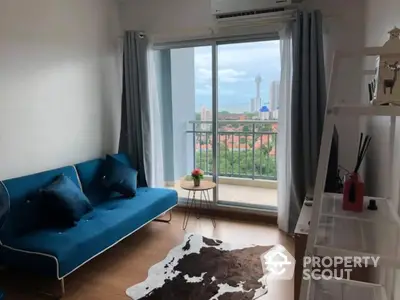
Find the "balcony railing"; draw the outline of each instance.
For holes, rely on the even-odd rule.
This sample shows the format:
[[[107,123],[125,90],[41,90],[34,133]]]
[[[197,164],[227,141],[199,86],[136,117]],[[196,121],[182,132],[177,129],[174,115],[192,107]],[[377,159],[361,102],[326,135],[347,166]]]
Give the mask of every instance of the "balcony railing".
[[[223,120],[218,121],[217,142],[217,160],[219,163],[218,173],[220,176],[240,178],[261,179],[276,180],[277,176],[276,169],[277,122],[276,120],[256,121]],[[205,174],[212,175],[213,168],[212,141],[213,134],[211,121],[191,121],[190,124],[193,129],[186,132],[193,135],[193,157],[194,167],[200,168],[204,170]]]

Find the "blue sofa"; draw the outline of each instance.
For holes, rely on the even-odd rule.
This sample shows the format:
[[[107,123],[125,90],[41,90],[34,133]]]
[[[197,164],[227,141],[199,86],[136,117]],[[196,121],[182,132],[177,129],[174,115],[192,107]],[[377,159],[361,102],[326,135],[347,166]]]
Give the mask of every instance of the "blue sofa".
[[[0,183],[9,196],[10,200],[10,211],[4,226],[0,231],[1,259],[3,264],[51,277],[61,280],[62,288],[64,284],[63,279],[81,266],[164,213],[172,209],[177,203],[177,193],[173,190],[158,188],[138,187],[136,197],[129,199],[124,199],[120,197],[106,199],[108,194],[101,183],[99,171],[104,159],[97,159],[86,162],[40,173],[4,181]],[[45,228],[39,226],[37,202],[29,200],[40,188],[49,183],[60,173],[70,177],[84,192],[89,199],[94,209],[83,217],[76,226],[67,229]],[[118,154],[113,156],[124,163],[129,164],[129,159],[124,155]]]

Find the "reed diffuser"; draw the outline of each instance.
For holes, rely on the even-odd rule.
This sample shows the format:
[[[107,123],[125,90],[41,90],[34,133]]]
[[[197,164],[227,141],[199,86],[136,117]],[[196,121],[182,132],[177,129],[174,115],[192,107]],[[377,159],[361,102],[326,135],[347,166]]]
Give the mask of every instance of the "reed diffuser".
[[[370,144],[371,138],[369,135],[364,136],[362,132],[360,135],[358,151],[357,156],[357,161],[354,169],[345,180],[343,196],[343,210],[358,212],[363,212],[364,197],[364,193],[365,187],[361,177],[358,172],[362,163],[364,159]]]

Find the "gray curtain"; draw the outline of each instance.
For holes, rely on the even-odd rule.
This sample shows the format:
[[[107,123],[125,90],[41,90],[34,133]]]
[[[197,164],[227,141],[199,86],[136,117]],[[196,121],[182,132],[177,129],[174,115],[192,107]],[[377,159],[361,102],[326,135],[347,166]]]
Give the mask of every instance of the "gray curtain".
[[[300,209],[306,194],[313,192],[315,180],[326,105],[326,90],[324,56],[322,22],[322,16],[320,11],[315,11],[311,12],[298,12],[293,26],[293,74],[292,97],[292,169],[293,199],[291,199],[290,208],[289,228],[292,232],[298,219]]]
[[[150,118],[147,83],[147,76],[148,72],[147,67],[147,54],[148,40],[144,33],[128,31],[124,35],[123,60],[123,82],[122,105],[121,128],[119,147],[119,152],[128,154],[133,166],[138,172],[138,184],[143,187],[147,186],[145,170],[145,158],[144,154],[145,142],[145,135],[148,134],[148,123]]]

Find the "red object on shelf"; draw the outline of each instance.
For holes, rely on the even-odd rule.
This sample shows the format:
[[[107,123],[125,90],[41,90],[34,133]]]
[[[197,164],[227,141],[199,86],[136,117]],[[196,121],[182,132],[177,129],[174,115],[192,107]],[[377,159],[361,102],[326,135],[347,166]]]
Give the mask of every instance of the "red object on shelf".
[[[343,202],[342,209],[348,211],[361,212],[363,211],[364,197],[364,183],[360,177],[358,173],[352,173],[349,177],[345,182],[344,187],[343,198]]]

